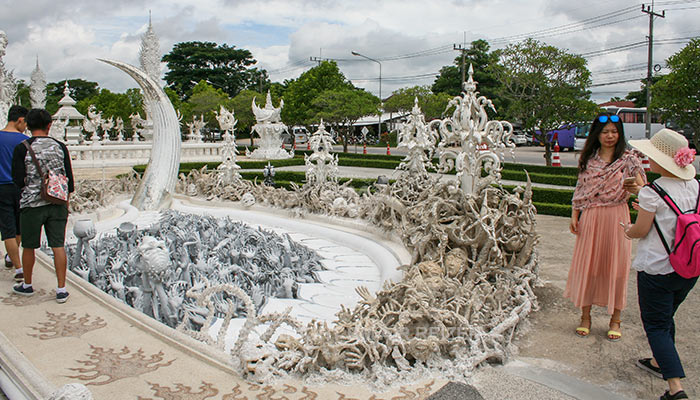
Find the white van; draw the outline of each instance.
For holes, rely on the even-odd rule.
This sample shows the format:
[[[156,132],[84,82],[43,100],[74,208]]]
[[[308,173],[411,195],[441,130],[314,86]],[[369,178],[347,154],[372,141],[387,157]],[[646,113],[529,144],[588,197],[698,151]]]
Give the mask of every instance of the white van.
[[[294,141],[297,145],[302,144],[306,144],[308,140],[309,134],[309,133],[306,127],[302,126],[294,126],[291,130],[292,137],[294,138]]]

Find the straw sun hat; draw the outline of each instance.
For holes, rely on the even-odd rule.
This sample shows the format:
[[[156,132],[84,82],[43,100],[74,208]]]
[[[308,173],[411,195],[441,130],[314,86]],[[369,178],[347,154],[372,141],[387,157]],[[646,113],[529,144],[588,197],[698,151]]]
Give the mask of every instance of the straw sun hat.
[[[630,140],[629,144],[643,153],[649,158],[656,162],[660,166],[679,178],[685,180],[694,179],[696,171],[692,163],[694,160],[695,150],[689,149],[687,139],[682,135],[672,130],[664,128],[659,131],[649,140]]]

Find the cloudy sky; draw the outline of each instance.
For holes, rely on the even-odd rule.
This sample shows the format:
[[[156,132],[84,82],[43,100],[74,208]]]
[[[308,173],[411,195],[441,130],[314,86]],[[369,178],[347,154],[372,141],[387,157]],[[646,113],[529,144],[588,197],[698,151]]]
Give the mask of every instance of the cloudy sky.
[[[212,41],[250,50],[261,67],[269,70],[273,82],[295,77],[315,64],[309,57],[337,59],[344,74],[356,85],[379,94],[379,64],[350,55],[352,50],[381,61],[383,98],[399,87],[431,84],[440,68],[450,63],[458,54],[453,45],[481,38],[487,39],[496,49],[529,36],[585,56],[594,81],[594,100],[603,101],[639,88],[637,81],[611,85],[607,83],[637,79],[646,75],[648,16],[641,12],[642,3],[625,0],[604,1],[536,0],[360,0],[348,1],[326,0],[174,0],[154,1],[132,0],[35,0],[17,1],[1,0],[0,29],[5,31],[10,42],[4,62],[17,78],[28,80],[37,58],[49,81],[78,78],[96,81],[102,87],[119,92],[136,85],[126,74],[96,60],[102,57],[137,64],[141,36],[147,27],[149,11],[164,54],[168,53],[175,43],[186,41]],[[665,18],[655,20],[654,37],[658,42],[654,49],[654,63],[664,66],[667,57],[681,49],[690,37],[700,37],[700,0],[655,1],[656,12],[665,11]]]

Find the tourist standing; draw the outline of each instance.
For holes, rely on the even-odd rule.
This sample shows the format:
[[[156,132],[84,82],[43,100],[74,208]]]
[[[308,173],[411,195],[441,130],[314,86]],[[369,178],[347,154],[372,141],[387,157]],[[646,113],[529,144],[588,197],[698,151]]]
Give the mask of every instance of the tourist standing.
[[[64,243],[69,204],[52,204],[41,197],[42,176],[38,170],[28,148],[23,143],[16,146],[13,154],[12,174],[15,184],[21,189],[20,206],[20,225],[22,234],[24,282],[13,287],[15,293],[27,296],[33,295],[32,274],[35,261],[35,249],[40,247],[41,232],[42,226],[46,234],[49,247],[53,250],[54,263],[57,279],[56,300],[60,303],[67,301],[68,293],[65,286],[67,261]],[[45,109],[32,109],[27,113],[26,122],[33,136],[26,141],[33,151],[44,173],[50,171],[68,178],[68,192],[72,192],[74,184],[69,153],[65,145],[57,140],[48,136],[52,120],[50,115]]]
[[[589,336],[591,326],[591,305],[604,306],[611,317],[606,337],[612,341],[621,339],[621,311],[626,307],[626,291],[631,259],[631,245],[620,228],[620,223],[629,223],[630,219],[628,203],[629,194],[623,187],[625,179],[633,180],[640,186],[645,183],[645,176],[639,158],[627,149],[622,122],[617,115],[602,113],[594,119],[579,160],[579,175],[572,202],[572,215],[569,230],[576,235],[572,264],[568,276],[564,297],[571,299],[575,306],[582,309],[581,322],[574,332],[581,337]]]
[[[677,215],[669,204],[674,204],[678,211],[685,214],[697,212],[700,190],[693,165],[695,151],[688,148],[688,141],[677,132],[663,128],[649,140],[634,140],[629,143],[649,157],[651,170],[662,175],[650,185],[640,188],[636,187],[629,190],[639,192],[638,216],[634,225],[626,227],[625,232],[631,238],[641,238],[632,267],[637,271],[638,298],[642,322],[654,357],[637,360],[637,366],[668,381],[669,389],[660,399],[688,399],[680,384],[685,375],[675,344],[674,314],[696,283],[697,277],[684,278],[675,271],[669,257],[674,245],[683,250],[681,242],[675,242]],[[685,235],[697,241],[685,229]],[[668,204],[660,195],[670,198]]]
[[[19,191],[12,178],[12,162],[14,147],[28,138],[23,133],[26,129],[26,121],[27,109],[20,106],[12,106],[8,113],[8,124],[0,132],[0,234],[6,248],[5,265],[8,269],[14,266],[15,270],[14,279],[18,282],[23,281],[23,271],[19,254],[20,237],[19,214]]]

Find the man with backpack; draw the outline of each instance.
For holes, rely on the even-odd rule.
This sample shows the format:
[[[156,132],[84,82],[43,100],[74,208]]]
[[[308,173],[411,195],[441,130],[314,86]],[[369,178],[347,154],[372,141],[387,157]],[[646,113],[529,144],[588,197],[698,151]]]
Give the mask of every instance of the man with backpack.
[[[646,371],[667,381],[669,388],[659,399],[688,399],[681,385],[681,380],[685,375],[675,344],[674,314],[696,283],[700,272],[700,184],[695,178],[696,171],[692,164],[696,151],[689,149],[687,139],[675,131],[663,128],[649,140],[631,140],[630,145],[638,149],[649,158],[652,171],[661,174],[660,178],[640,189],[634,182],[625,185],[630,192],[638,192],[638,216],[634,225],[624,225],[626,235],[630,238],[641,238],[632,267],[637,270],[638,297],[641,317],[653,357],[638,360],[637,365]]]
[[[13,156],[12,173],[13,181],[21,189],[20,206],[20,227],[22,234],[24,282],[12,287],[15,293],[26,296],[33,296],[32,275],[35,259],[35,249],[40,247],[41,229],[45,230],[49,247],[53,250],[54,264],[58,285],[56,291],[56,301],[63,304],[69,296],[65,286],[67,261],[64,245],[65,231],[68,214],[68,194],[74,190],[71,162],[67,147],[57,140],[47,136],[52,122],[51,116],[45,109],[31,109],[26,117],[27,125],[32,134],[31,138],[15,147]],[[65,198],[57,203],[50,197],[46,197],[47,187],[51,183],[49,178],[58,177],[58,182],[65,182]]]

